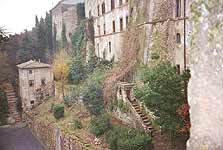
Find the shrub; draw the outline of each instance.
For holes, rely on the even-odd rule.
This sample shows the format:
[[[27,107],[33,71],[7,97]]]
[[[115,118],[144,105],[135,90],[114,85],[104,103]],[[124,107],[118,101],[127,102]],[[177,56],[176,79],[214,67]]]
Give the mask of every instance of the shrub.
[[[116,126],[115,126],[106,134],[106,138],[109,145],[109,148],[112,150],[147,150],[152,149],[151,138],[149,135],[144,132],[140,130],[127,128]]]
[[[91,133],[92,133],[96,136],[98,136],[102,135],[109,130],[111,126],[110,124],[109,117],[106,115],[101,115],[103,116],[98,116],[96,119],[96,117],[91,121],[91,125],[90,129]]]
[[[64,98],[63,98],[65,106],[70,107],[71,107],[73,102],[72,101],[72,97],[70,96],[64,96]]]
[[[63,117],[64,115],[64,105],[60,104],[58,104],[53,107],[54,117],[57,119],[59,119]]]
[[[76,129],[82,129],[83,127],[83,126],[80,120],[74,120],[73,128]]]
[[[100,85],[91,84],[88,88],[84,91],[82,97],[83,95],[83,102],[86,107],[88,110],[92,115],[96,115],[96,116],[101,114],[103,111],[103,103],[102,90],[100,86]]]

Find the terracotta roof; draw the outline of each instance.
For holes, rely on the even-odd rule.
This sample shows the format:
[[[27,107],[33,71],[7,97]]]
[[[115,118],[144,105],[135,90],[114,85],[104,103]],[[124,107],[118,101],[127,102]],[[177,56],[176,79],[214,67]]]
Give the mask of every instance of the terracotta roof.
[[[30,61],[17,65],[18,68],[26,69],[30,69],[29,68],[31,69],[32,68],[48,68],[52,67],[48,64],[39,62],[40,61],[31,60]]]

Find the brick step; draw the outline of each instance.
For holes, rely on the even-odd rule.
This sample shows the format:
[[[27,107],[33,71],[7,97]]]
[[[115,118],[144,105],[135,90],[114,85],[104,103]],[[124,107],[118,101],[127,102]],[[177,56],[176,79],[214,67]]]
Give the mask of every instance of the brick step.
[[[15,96],[15,93],[13,92],[9,92],[11,93],[6,93],[6,96]]]
[[[12,89],[6,89],[5,92],[7,93],[14,92],[14,90]]]
[[[17,97],[14,96],[7,96],[7,99],[13,99]]]

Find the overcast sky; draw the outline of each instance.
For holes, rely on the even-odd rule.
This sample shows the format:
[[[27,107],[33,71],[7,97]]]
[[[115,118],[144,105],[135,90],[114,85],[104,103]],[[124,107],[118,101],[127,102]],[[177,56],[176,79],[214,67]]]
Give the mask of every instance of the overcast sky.
[[[35,24],[35,15],[41,16],[45,17],[45,13],[51,9],[61,0],[0,0],[0,27],[4,27],[9,32],[12,34],[16,33],[20,33],[26,29],[30,30]]]

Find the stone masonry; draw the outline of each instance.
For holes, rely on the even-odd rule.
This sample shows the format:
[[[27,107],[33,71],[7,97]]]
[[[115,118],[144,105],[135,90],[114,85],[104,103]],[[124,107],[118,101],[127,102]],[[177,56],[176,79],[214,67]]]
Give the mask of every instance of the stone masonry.
[[[190,150],[222,150],[223,148],[223,89],[223,44],[222,42],[223,38],[222,34],[223,30],[222,18],[223,14],[223,1],[219,0],[214,1],[196,0],[191,0],[191,6],[190,17],[193,34],[191,40],[192,45],[191,56],[191,71],[192,77],[190,81],[188,89],[189,93],[189,98],[191,123],[192,127],[191,126],[190,137],[187,149]]]
[[[52,29],[53,37],[57,37],[56,38],[52,38],[57,41],[53,41],[54,45],[54,48],[58,48],[59,44],[61,44],[62,37],[62,33],[63,25],[65,26],[66,31],[66,35],[67,43],[66,48],[71,49],[71,37],[77,26],[78,21],[77,8],[77,4],[82,3],[85,1],[83,0],[62,0],[51,10],[52,16]]]

